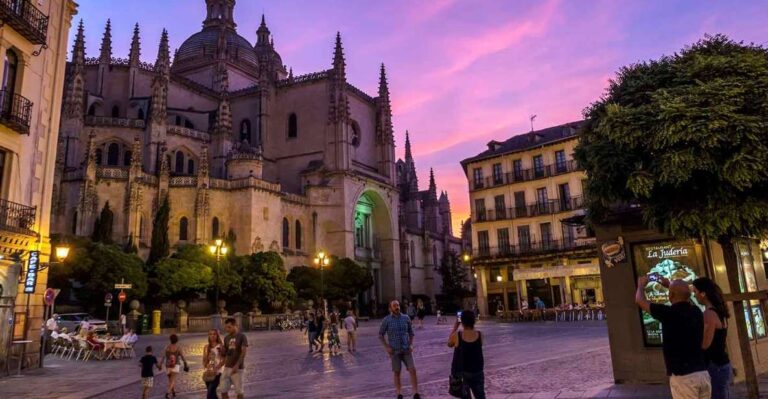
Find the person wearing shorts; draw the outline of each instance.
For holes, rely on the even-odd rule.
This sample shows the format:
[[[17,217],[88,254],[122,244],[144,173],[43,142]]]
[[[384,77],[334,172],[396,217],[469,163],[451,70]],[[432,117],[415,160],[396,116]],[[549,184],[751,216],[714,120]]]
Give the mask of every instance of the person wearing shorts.
[[[154,374],[153,367],[157,367],[160,371],[162,368],[156,357],[152,353],[152,346],[147,346],[145,350],[145,354],[139,361],[141,369],[141,380],[143,389],[142,392],[142,399],[147,399],[149,391],[153,386],[153,380]]]
[[[242,333],[238,331],[238,327],[235,318],[227,318],[225,322],[225,329],[228,333],[224,340],[224,366],[221,378],[220,392],[222,399],[228,399],[231,387],[233,386],[238,399],[244,399],[243,381],[244,367],[244,360],[248,344],[246,336]]]
[[[399,399],[403,399],[401,392],[401,385],[400,374],[402,365],[404,362],[409,372],[413,393],[413,399],[419,399],[417,376],[412,354],[413,350],[413,346],[414,334],[410,318],[400,312],[400,306],[399,302],[395,300],[390,303],[390,314],[382,322],[379,332],[379,337],[391,359],[392,368],[397,397]]]

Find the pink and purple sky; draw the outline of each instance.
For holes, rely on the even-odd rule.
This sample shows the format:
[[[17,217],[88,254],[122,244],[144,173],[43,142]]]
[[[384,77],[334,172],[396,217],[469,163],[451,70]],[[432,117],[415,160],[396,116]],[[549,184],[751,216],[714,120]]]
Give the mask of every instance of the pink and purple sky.
[[[768,6],[763,1],[715,2],[669,0],[643,1],[498,1],[423,0],[357,1],[286,0],[276,1],[239,0],[234,11],[239,33],[253,43],[262,12],[275,39],[275,45],[285,64],[297,75],[327,69],[331,65],[334,36],[340,30],[346,57],[349,82],[371,94],[376,94],[379,63],[386,63],[392,98],[398,157],[403,157],[405,130],[409,130],[422,189],[427,187],[429,168],[434,168],[438,190],[447,190],[452,204],[454,229],[457,234],[460,221],[469,215],[468,184],[458,161],[483,151],[488,140],[502,140],[530,130],[529,115],[537,114],[536,129],[580,119],[582,110],[601,95],[609,78],[623,65],[672,53],[708,34],[723,33],[740,41],[768,44]],[[127,57],[134,23],[141,25],[142,61],[154,62],[161,30],[168,28],[172,50],[179,46],[190,35],[200,30],[204,14],[204,0],[136,0],[128,1],[80,0],[79,16],[85,21],[87,56],[97,56],[106,18],[112,19],[113,56]]]

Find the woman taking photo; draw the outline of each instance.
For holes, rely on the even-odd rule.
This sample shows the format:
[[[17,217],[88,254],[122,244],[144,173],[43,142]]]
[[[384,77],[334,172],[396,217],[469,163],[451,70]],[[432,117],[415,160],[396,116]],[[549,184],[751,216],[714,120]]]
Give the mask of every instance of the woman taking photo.
[[[484,384],[484,361],[482,347],[482,337],[480,332],[474,329],[476,318],[472,311],[464,310],[454,325],[448,340],[448,347],[455,348],[451,370],[451,385],[460,378],[462,398],[468,399],[472,396],[476,399],[485,399]],[[463,326],[462,330],[458,331],[459,325]]]
[[[697,301],[706,307],[704,314],[704,331],[702,345],[706,355],[711,382],[713,399],[725,399],[730,398],[729,387],[732,376],[732,370],[729,358],[726,352],[727,320],[729,316],[729,312],[723,297],[722,290],[710,278],[702,277],[693,281],[694,291]]]
[[[207,391],[207,399],[217,399],[217,389],[219,385],[221,376],[222,356],[221,356],[223,342],[217,329],[211,329],[208,334],[208,340],[203,352],[203,362],[205,369],[203,376]]]
[[[178,336],[175,334],[170,334],[170,344],[165,348],[161,362],[165,364],[167,374],[169,381],[167,391],[165,395],[165,399],[170,399],[169,396],[176,397],[175,386],[176,379],[181,370],[180,360],[184,362],[184,367],[185,371],[188,370],[185,358],[178,344]]]

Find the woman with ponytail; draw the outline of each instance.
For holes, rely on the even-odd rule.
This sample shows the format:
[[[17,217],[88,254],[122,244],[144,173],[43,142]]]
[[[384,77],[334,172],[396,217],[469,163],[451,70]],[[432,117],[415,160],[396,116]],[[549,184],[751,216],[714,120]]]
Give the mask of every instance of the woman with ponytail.
[[[704,331],[702,345],[707,359],[712,388],[712,399],[726,399],[730,397],[729,387],[732,376],[732,369],[726,349],[727,321],[730,316],[727,306],[724,300],[721,288],[709,278],[704,277],[696,279],[693,283],[695,296],[699,303],[705,306],[704,317]]]

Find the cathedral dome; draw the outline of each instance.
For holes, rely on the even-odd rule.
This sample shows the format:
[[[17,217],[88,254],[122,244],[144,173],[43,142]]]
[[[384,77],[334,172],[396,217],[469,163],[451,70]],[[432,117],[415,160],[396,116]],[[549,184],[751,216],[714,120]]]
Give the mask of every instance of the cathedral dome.
[[[182,65],[196,63],[204,59],[216,58],[221,49],[218,48],[219,38],[221,30],[217,28],[205,28],[201,31],[194,34],[184,41],[178,50],[175,57],[174,65]],[[233,29],[224,29],[224,34],[226,42],[226,58],[236,63],[243,63],[254,68],[258,66],[257,55],[249,41],[241,36]]]

